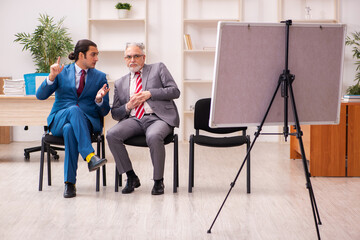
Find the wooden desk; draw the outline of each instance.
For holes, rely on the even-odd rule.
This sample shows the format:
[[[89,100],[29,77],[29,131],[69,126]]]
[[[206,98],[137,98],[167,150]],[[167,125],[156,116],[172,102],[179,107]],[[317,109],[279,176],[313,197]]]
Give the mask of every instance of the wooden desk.
[[[360,103],[346,103],[347,109],[347,122],[348,126],[347,127],[347,176],[360,176]]]
[[[341,103],[340,121],[339,125],[313,125],[301,126],[303,133],[303,142],[306,156],[310,163],[310,172],[312,176],[360,176],[360,103]],[[301,158],[298,142],[295,136],[290,136],[290,158],[294,159]],[[290,132],[294,132],[293,127]]]
[[[46,121],[48,116],[50,112],[55,99],[55,97],[50,97],[46,100],[39,101],[34,95],[28,96],[10,96],[0,95],[0,126],[43,126],[48,125]]]
[[[0,126],[47,126],[47,118],[50,113],[53,104],[55,100],[54,96],[49,97],[47,100],[39,100],[34,96],[10,96],[0,95]],[[110,113],[104,118],[104,132],[105,132],[118,122],[113,120]]]

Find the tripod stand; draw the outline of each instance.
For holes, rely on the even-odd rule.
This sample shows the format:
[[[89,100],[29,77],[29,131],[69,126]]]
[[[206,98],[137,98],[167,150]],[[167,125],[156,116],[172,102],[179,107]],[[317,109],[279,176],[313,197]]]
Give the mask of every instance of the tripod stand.
[[[284,124],[282,136],[283,134],[286,140],[289,135],[295,135],[299,142],[306,182],[306,188],[308,189],[317,234],[318,239],[320,240],[320,235],[318,225],[321,225],[321,222],[312,186],[310,178],[310,174],[308,169],[306,157],[302,139],[302,133],[300,125],[296,108],[295,99],[293,91],[292,84],[295,79],[295,75],[291,74],[288,68],[289,37],[289,33],[290,25],[292,25],[292,20],[288,20],[280,23],[286,23],[286,32],[285,30],[286,37],[285,60],[285,68],[279,78],[277,86],[264,116],[259,126],[254,139],[246,155],[234,180],[230,185],[230,188],[216,216],[207,232],[211,234],[211,230],[225,203],[238,178],[241,171],[257,139],[261,133],[262,128],[264,124],[272,105],[275,98],[281,86],[281,95],[284,99]],[[290,93],[290,98],[294,117],[296,133],[289,133],[288,120],[288,105],[289,91]]]

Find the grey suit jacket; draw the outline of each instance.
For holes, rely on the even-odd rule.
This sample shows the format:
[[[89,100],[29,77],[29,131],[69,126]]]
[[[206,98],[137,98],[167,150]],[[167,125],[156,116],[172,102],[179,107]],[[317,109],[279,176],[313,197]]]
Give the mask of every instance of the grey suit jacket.
[[[179,116],[178,111],[173,99],[179,98],[180,94],[180,91],[177,86],[175,81],[166,67],[162,62],[149,65],[145,64],[142,70],[142,85],[144,91],[150,91],[152,97],[146,101],[158,117],[173,127],[179,127]],[[130,73],[115,81],[114,96],[113,107],[112,105],[111,113],[114,120],[120,121],[125,118],[129,118],[129,113],[126,112],[125,104],[130,100],[130,81],[131,75]]]

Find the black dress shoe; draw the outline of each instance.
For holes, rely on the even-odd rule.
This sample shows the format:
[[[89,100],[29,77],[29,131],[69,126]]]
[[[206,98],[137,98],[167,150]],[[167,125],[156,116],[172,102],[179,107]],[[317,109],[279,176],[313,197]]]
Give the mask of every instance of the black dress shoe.
[[[65,182],[64,198],[71,198],[76,196],[76,189],[75,184],[67,182],[66,184]]]
[[[151,192],[152,195],[160,195],[164,194],[164,187],[163,180],[159,180],[159,181],[156,180],[154,184],[153,188]]]
[[[136,176],[137,177],[129,178],[128,177],[127,181],[126,185],[122,191],[123,194],[128,194],[134,191],[134,188],[137,188],[141,186],[140,181],[138,177]]]
[[[88,163],[88,167],[90,172],[93,171],[97,170],[99,168],[104,165],[108,161],[105,159],[101,159],[96,155],[94,155],[90,160]]]

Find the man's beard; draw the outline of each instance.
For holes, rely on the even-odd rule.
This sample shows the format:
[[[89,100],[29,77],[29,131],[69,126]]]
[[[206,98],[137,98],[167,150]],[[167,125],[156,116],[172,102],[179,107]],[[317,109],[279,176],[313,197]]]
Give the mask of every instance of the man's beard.
[[[129,66],[129,70],[132,72],[138,72],[140,70],[141,66],[137,64],[132,64]]]

